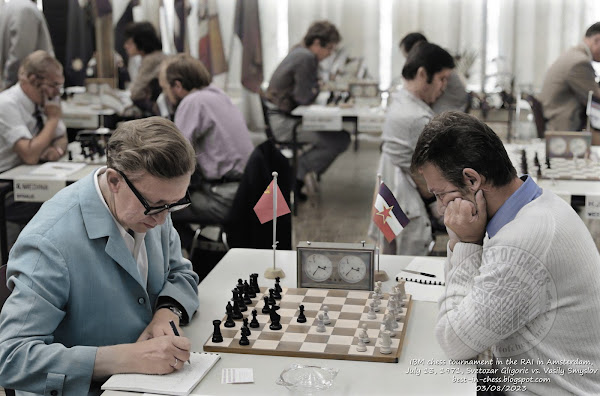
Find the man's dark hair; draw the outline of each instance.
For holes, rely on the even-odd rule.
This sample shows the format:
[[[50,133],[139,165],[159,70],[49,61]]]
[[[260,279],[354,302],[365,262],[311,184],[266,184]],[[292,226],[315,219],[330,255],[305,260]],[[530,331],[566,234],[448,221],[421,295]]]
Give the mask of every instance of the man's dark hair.
[[[402,71],[402,76],[407,80],[413,80],[415,77],[419,68],[424,67],[427,73],[427,83],[431,83],[435,74],[446,68],[453,69],[455,65],[453,57],[446,51],[437,45],[426,42],[422,42],[410,51]]]
[[[212,82],[212,77],[204,65],[200,60],[196,59],[189,55],[181,53],[173,56],[165,61],[166,68],[165,71],[165,77],[170,86],[174,85],[175,81],[179,81],[184,89],[188,91],[195,89],[202,89],[208,86]]]
[[[418,32],[408,33],[400,42],[398,46],[402,49],[408,54],[416,43],[421,42],[428,42],[428,41],[424,35]]]
[[[328,21],[315,21],[309,28],[306,34],[303,39],[304,44],[306,47],[310,47],[316,39],[319,39],[321,47],[324,47],[331,43],[338,44],[341,40],[341,36],[336,28],[333,24]]]
[[[502,142],[493,130],[477,118],[462,112],[446,112],[437,116],[426,125],[419,138],[412,158],[411,169],[414,172],[428,163],[435,165],[441,172],[444,178],[457,187],[462,189],[466,188],[462,171],[466,168],[472,168],[486,178],[493,186],[499,187],[509,184],[517,175],[516,171],[510,160]]]
[[[585,37],[590,37],[596,34],[599,34],[600,32],[600,22],[596,22],[598,23],[595,23],[588,28],[585,34]]]
[[[132,39],[138,49],[146,54],[162,49],[162,44],[153,26],[150,22],[134,22],[127,25],[124,32],[124,40]]]

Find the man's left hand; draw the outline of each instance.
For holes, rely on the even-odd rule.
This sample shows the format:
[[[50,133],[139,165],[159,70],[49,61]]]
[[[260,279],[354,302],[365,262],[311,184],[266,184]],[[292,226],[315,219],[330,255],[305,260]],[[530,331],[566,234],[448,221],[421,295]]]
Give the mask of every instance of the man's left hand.
[[[49,146],[44,150],[40,156],[40,160],[45,161],[56,161],[61,158],[64,153],[59,147],[51,146]]]
[[[172,335],[173,331],[169,322],[172,320],[176,325],[180,334],[183,335],[183,333],[179,327],[179,317],[170,310],[169,309],[161,308],[156,311],[151,322],[144,330],[136,342],[144,341],[156,337],[167,335]]]
[[[444,214],[444,221],[446,226],[452,230],[458,239],[456,242],[474,243],[482,245],[485,234],[485,229],[487,222],[486,200],[483,195],[483,191],[479,190],[475,195],[475,205],[470,201],[461,198],[457,198],[449,203]],[[451,247],[453,251],[453,243]]]

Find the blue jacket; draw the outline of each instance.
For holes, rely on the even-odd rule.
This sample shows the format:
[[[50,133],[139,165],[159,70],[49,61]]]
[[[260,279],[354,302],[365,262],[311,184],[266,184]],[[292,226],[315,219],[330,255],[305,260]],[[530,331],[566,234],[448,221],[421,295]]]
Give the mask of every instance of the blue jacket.
[[[182,257],[179,238],[168,215],[164,224],[149,230],[145,237],[148,260],[148,275],[147,290],[143,287],[136,262],[127,247],[112,217],[104,205],[95,188],[94,173],[63,189],[44,205],[22,232],[10,253],[7,272],[8,286],[13,290],[0,314],[0,385],[39,394],[86,395],[90,388],[97,347],[135,342],[152,319],[158,298],[162,296],[171,297],[181,304],[190,319],[198,307],[197,286],[198,278],[192,269],[191,263]]]

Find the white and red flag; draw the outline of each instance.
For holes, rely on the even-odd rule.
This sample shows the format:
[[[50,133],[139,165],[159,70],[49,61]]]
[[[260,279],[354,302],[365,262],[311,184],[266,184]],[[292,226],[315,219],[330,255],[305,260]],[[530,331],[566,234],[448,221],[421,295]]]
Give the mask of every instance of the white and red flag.
[[[390,242],[405,228],[410,221],[401,208],[393,194],[385,184],[381,182],[378,194],[375,201],[374,207],[373,220],[382,232],[384,235],[388,242]]]

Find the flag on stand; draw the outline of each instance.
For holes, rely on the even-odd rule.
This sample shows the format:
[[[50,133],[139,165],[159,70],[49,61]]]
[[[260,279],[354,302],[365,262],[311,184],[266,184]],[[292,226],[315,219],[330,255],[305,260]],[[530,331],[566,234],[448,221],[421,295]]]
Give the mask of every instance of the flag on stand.
[[[400,207],[393,194],[385,184],[381,182],[378,194],[375,201],[374,207],[373,220],[382,232],[389,243],[405,228],[410,221]]]
[[[595,129],[600,130],[600,98],[597,97],[590,94],[588,104],[587,113],[588,119],[589,117],[590,126]]]
[[[273,189],[274,181],[271,181],[259,200],[254,207],[254,210],[261,224],[263,224],[269,221],[273,220]],[[290,210],[280,189],[277,187],[277,217],[290,213]]]

